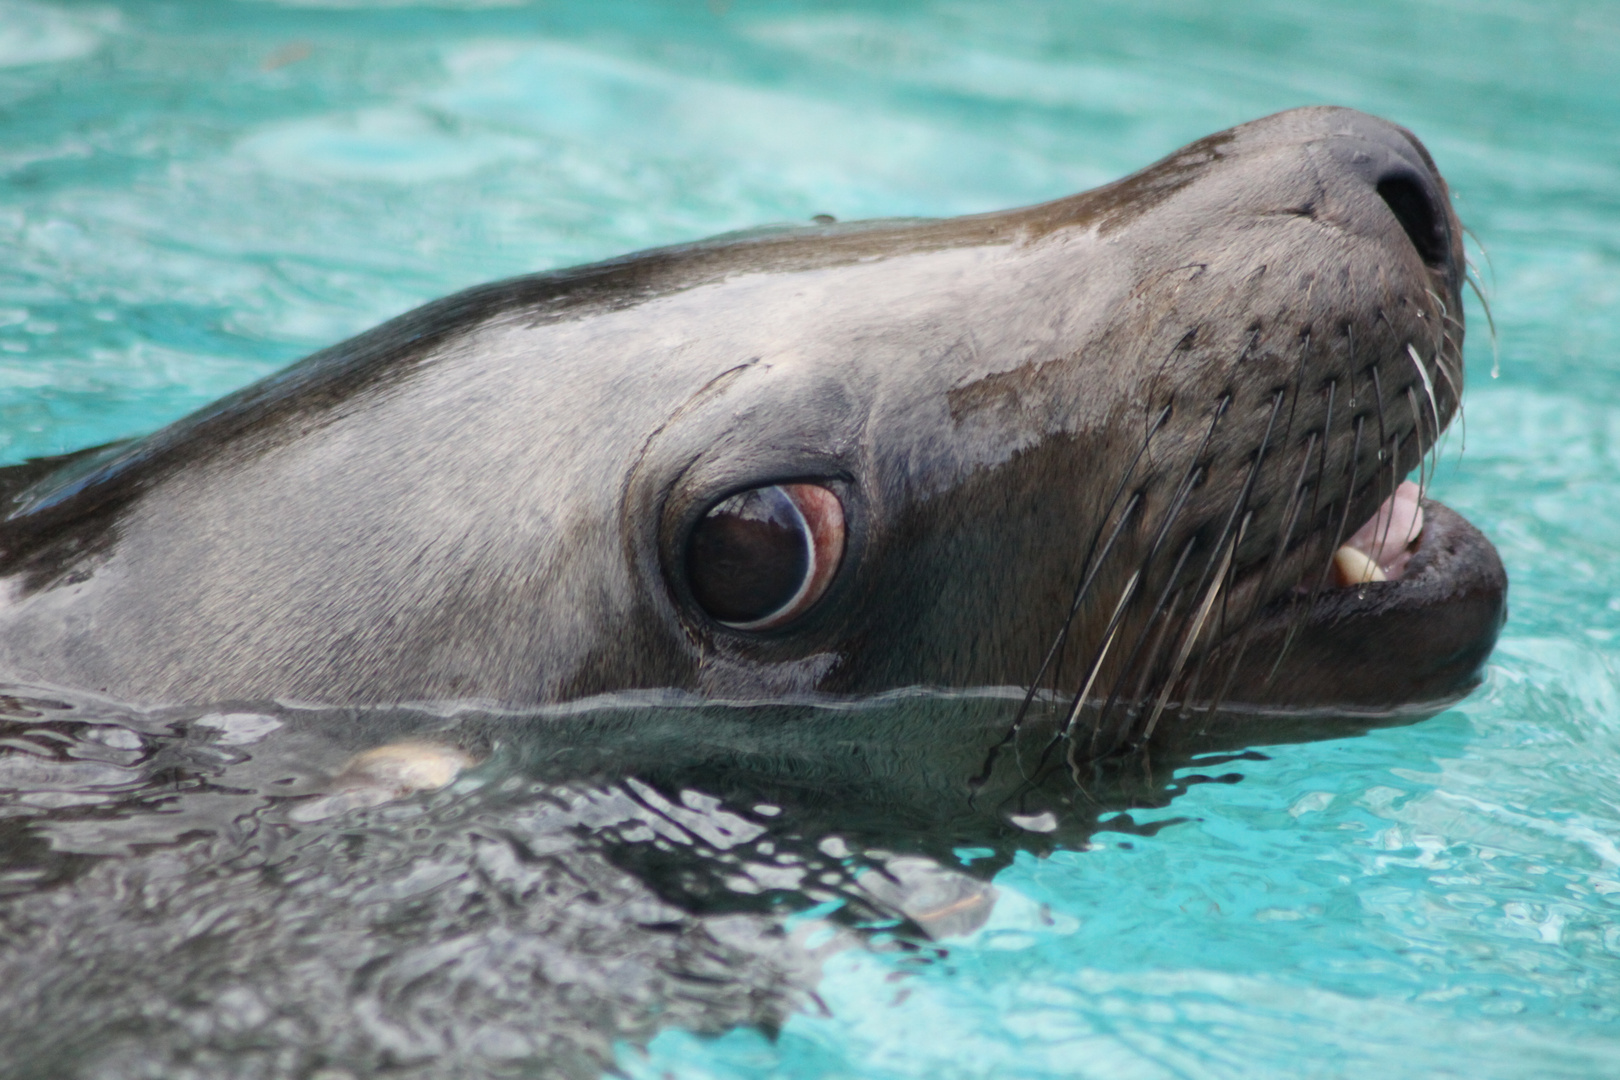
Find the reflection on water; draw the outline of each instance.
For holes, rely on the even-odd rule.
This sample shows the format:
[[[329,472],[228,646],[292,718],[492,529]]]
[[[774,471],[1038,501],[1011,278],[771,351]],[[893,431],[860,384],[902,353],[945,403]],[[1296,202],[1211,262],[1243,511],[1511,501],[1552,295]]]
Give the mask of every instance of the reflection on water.
[[[306,1075],[319,1067],[425,1076],[482,1075],[501,1067],[595,1076],[620,1040],[643,1043],[662,1027],[716,1033],[743,1024],[774,1030],[796,1009],[814,1009],[821,960],[853,944],[927,966],[991,917],[998,895],[987,879],[1021,852],[1083,847],[1102,815],[1120,832],[1129,806],[1162,806],[1191,783],[1236,780],[1227,754],[1206,757],[1210,775],[1157,773],[1145,759],[1076,787],[1066,766],[1035,770],[1052,728],[1028,721],[983,775],[986,750],[1004,737],[1017,697],[908,693],[856,704],[730,706],[626,696],[537,713],[265,707],[143,712],[80,696],[11,686],[0,699],[0,785],[13,793],[0,813],[0,891],[7,946],[0,959],[1,1054],[16,1076]],[[437,791],[381,800],[343,767],[358,752],[400,742],[450,747],[475,763]]]

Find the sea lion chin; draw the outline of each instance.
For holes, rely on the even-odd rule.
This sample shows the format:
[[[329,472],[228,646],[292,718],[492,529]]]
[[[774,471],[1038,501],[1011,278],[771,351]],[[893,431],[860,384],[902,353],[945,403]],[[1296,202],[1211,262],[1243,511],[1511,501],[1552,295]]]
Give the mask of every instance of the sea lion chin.
[[[1039,206],[941,221],[902,220],[758,231],[485,285],[429,304],[297,364],[145,438],[0,473],[9,508],[0,530],[0,671],[148,702],[265,698],[364,704],[470,698],[519,706],[660,686],[731,699],[865,694],[906,686],[1020,685],[1088,729],[1087,744],[1105,754],[1226,701],[1274,709],[1387,709],[1446,702],[1471,687],[1504,618],[1506,580],[1492,545],[1456,514],[1409,494],[1425,524],[1410,537],[1343,550],[1436,444],[1462,393],[1462,232],[1430,156],[1406,130],[1348,109],[1291,110],[1208,137],[1115,184]]]

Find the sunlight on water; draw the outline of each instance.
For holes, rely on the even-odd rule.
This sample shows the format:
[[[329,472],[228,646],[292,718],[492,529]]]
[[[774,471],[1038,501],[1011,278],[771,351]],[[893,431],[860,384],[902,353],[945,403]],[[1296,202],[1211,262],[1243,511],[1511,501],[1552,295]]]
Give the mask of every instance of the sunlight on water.
[[[83,874],[16,918],[6,969],[54,972],[7,1038],[62,1068],[78,1059],[73,1026],[100,1007],[65,975],[94,960],[42,926],[116,924],[130,890],[146,889],[196,926],[129,926],[127,974],[183,998],[188,963],[221,1003],[208,1021],[214,1056],[168,1072],[100,1057],[97,1076],[282,1075],[330,1064],[286,1049],[316,1039],[372,1039],[402,1062],[548,1060],[588,1076],[613,1054],[624,1074],[651,1077],[1600,1077],[1620,1075],[1620,578],[1620,8],[1604,3],[1062,3],[969,4],[233,2],[0,3],[0,458],[9,463],[148,431],[303,354],[431,298],[480,281],[776,221],[970,213],[1054,197],[1119,176],[1206,132],[1293,105],[1335,102],[1390,116],[1424,138],[1453,188],[1500,335],[1494,349],[1479,305],[1469,306],[1467,423],[1450,434],[1435,489],[1497,543],[1512,579],[1511,618],[1483,689],[1441,718],[1354,738],[1279,747],[1210,770],[1167,805],[1106,819],[1088,841],[1017,850],[996,874],[989,918],[916,949],[883,938],[906,905],[841,883],[794,895],[808,920],[784,937],[755,910],[702,924],[644,886],[635,836],[530,864],[484,833],[529,829],[529,852],[595,823],[591,789],[539,825],[518,750],[437,801],[286,839],[279,775],[251,773],[234,744],[259,728],[97,713],[104,703],[76,702],[73,724],[1,709],[22,749],[4,783],[28,796],[4,810],[7,896]],[[320,911],[353,950],[408,925],[445,926],[443,951],[415,941],[360,974],[300,951],[297,927]],[[529,988],[530,969],[670,1006],[665,1019],[607,1024],[566,994]],[[618,902],[694,938],[644,932],[612,971],[590,918]],[[271,860],[290,843],[324,883],[267,897],[242,868]],[[202,946],[209,923],[288,978],[260,984]],[[281,717],[288,777],[315,776],[349,749],[291,741],[297,718]],[[186,776],[172,822],[117,824]],[[855,935],[820,908],[858,894],[874,903]],[[547,1045],[533,1025],[563,1014],[597,1037]],[[225,866],[184,903],[161,883],[207,874]],[[321,1019],[322,997],[364,1019],[357,1028]],[[232,904],[284,913],[230,929]],[[473,929],[457,924],[475,902],[501,913]],[[860,869],[806,842],[833,877]],[[813,998],[781,987],[816,964]],[[153,1040],[203,1028],[202,1009]],[[160,839],[173,853],[125,863]],[[697,802],[670,814],[731,814]]]

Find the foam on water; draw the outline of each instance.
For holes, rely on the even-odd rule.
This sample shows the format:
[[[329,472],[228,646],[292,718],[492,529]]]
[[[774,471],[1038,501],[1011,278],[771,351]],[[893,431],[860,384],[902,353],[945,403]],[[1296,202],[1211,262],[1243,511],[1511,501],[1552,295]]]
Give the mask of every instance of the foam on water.
[[[144,720],[101,702],[75,702],[78,728],[15,716],[4,847],[8,970],[49,971],[0,1023],[9,1046],[27,1045],[42,1076],[94,1061],[97,1075],[302,1075],[294,1070],[442,1060],[473,1072],[551,1061],[588,1076],[611,1056],[631,1076],[1600,1077],[1620,1074],[1620,437],[1620,10],[1605,2],[1215,3],[817,4],[229,3],[124,1],[97,5],[0,2],[0,455],[10,462],[146,431],[317,347],[462,285],[769,222],[978,211],[1054,197],[1115,177],[1207,132],[1288,106],[1333,101],[1389,116],[1422,136],[1452,184],[1500,329],[1494,351],[1479,306],[1469,307],[1467,434],[1452,432],[1434,488],[1496,541],[1512,578],[1511,617],[1484,688],[1434,721],[1184,769],[1174,796],[1044,844],[973,839],[918,854],[973,880],[973,863],[995,868],[988,920],[908,944],[903,900],[830,884],[875,906],[840,924],[808,893],[712,919],[647,886],[653,839],[605,839],[577,801],[540,822],[532,754],[498,752],[467,789],[327,823],[290,825],[267,761],[315,777],[352,747],[314,740],[298,716],[258,708]],[[75,967],[151,982],[153,997],[215,994],[164,1014],[117,1056],[73,1040],[112,1021]],[[751,807],[624,790],[662,813],[768,821]],[[290,851],[315,875],[278,893],[253,876]],[[592,939],[614,909],[667,929]],[[210,1040],[212,1057],[159,1060],[187,1038]],[[142,923],[130,896],[173,918]],[[560,836],[556,862],[524,862]]]

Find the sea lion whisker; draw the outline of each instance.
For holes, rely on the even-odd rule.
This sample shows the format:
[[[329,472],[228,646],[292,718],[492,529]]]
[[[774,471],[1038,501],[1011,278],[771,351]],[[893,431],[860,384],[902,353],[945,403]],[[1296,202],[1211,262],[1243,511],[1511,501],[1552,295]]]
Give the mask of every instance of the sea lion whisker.
[[[1251,619],[1236,619],[1232,617],[1232,604],[1233,586],[1240,571],[1235,557],[1252,523],[1253,515],[1246,515],[1233,542],[1234,557],[1227,564],[1225,583],[1219,595],[1219,617],[1213,637],[1214,641],[1226,641],[1233,633],[1239,637],[1238,646],[1224,676],[1207,702],[1202,703],[1206,723],[1212,717],[1225,697],[1235,676],[1236,667],[1246,649],[1253,623]],[[1197,694],[1203,683],[1203,677],[1216,650],[1207,650],[1200,655],[1198,664],[1183,696],[1183,705],[1178,715],[1183,720],[1189,719],[1197,705]],[[1239,629],[1229,632],[1227,627],[1229,622],[1235,622]]]
[[[1321,493],[1326,479],[1333,410],[1335,402],[1336,380],[1329,380],[1326,387],[1326,402],[1321,432],[1316,474],[1312,486],[1311,506],[1307,514],[1307,520],[1313,522],[1317,520]]]
[[[1201,579],[1194,592],[1202,592],[1207,582],[1207,576],[1214,564],[1214,552],[1218,552],[1231,532],[1234,522],[1245,512],[1264,462],[1285,395],[1284,391],[1278,390],[1273,393],[1272,408],[1267,420],[1267,424],[1244,482],[1232,504],[1213,547],[1211,559],[1205,566],[1205,577]]]
[[[1214,564],[1214,552],[1219,551],[1225,542],[1240,514],[1244,513],[1263,464],[1285,394],[1281,389],[1273,393],[1272,406],[1266,426],[1249,471],[1228,513],[1213,547],[1211,560],[1205,566],[1205,577],[1200,580],[1194,592],[1202,592],[1207,582],[1207,576]]]
[[[1387,459],[1389,467],[1390,486],[1389,492],[1379,503],[1381,508],[1385,500],[1392,498],[1399,486],[1401,480],[1400,457],[1401,447],[1404,441],[1400,436],[1393,436],[1391,440],[1391,447]],[[1376,542],[1378,550],[1384,549],[1389,537],[1389,531],[1393,526],[1394,514],[1382,515],[1382,527]],[[1382,491],[1381,487],[1377,490]]]
[[[1466,413],[1459,383],[1452,376],[1450,366],[1446,361],[1445,354],[1436,357],[1436,367],[1450,390],[1453,398],[1460,431],[1461,442],[1459,448],[1459,459],[1466,450]]]
[[[1475,246],[1483,257],[1494,278],[1494,264],[1490,256],[1488,249],[1475,231],[1465,224],[1459,223],[1463,236],[1474,241]],[[1463,258],[1465,269],[1478,274],[1478,267],[1471,256],[1467,254],[1465,247]]]
[[[1343,542],[1349,518],[1349,510],[1354,497],[1356,469],[1364,418],[1356,417],[1351,446],[1346,467],[1348,475],[1345,500],[1339,515],[1332,543],[1328,547],[1328,554],[1316,579],[1310,587],[1299,623],[1290,625],[1288,637],[1282,649],[1286,653],[1299,626],[1309,621],[1334,564],[1334,556]],[[1327,441],[1324,437],[1323,453],[1325,458],[1327,451]]]
[[[1373,392],[1375,408],[1379,432],[1378,457],[1381,462],[1390,438],[1386,431],[1384,400],[1380,378],[1377,365],[1368,368],[1373,386]]]
[[[1106,540],[1074,593],[1064,624],[1060,629],[1058,638],[1049,650],[1046,658],[1032,683],[1032,687],[1037,685],[1065,642],[1074,618],[1117,540],[1141,503],[1143,496],[1138,492],[1133,494],[1118,516]],[[1033,689],[1026,697],[1032,696]]]
[[[1311,330],[1307,327],[1301,335],[1298,363],[1295,375],[1292,381],[1293,392],[1291,397],[1290,411],[1283,435],[1283,442],[1287,442],[1292,432],[1299,400],[1303,387],[1311,339]]]
[[[1346,466],[1347,475],[1346,492],[1334,539],[1327,558],[1312,590],[1312,600],[1321,592],[1333,565],[1333,555],[1343,543],[1349,522],[1349,514],[1356,494],[1356,478],[1360,447],[1365,425],[1365,416],[1357,416],[1355,421],[1351,447]]]
[[[1463,329],[1463,323],[1453,315],[1449,304],[1445,303],[1445,298],[1429,287],[1429,297],[1440,310],[1440,340],[1435,344],[1434,353],[1443,353],[1452,340],[1452,326],[1459,330]]]
[[[1141,493],[1134,493],[1120,513],[1108,537],[1075,593],[1068,617],[1021,702],[1007,731],[998,742],[988,750],[984,764],[979,774],[970,780],[970,787],[976,789],[988,781],[1000,750],[1016,739],[1044,675],[1067,640],[1067,635],[1075,614],[1104,562],[1141,500]]]
[[[1068,720],[1061,733],[1062,737],[1069,737],[1084,702],[1097,678],[1102,664],[1111,646],[1126,605],[1134,593],[1138,583],[1185,506],[1186,498],[1203,472],[1195,466],[1186,474],[1149,550],[1137,570],[1133,573],[1108,625],[1104,643],[1092,663],[1084,684],[1075,697]]]
[[[1237,573],[1235,554],[1247,536],[1253,517],[1252,511],[1244,515],[1231,542],[1234,558],[1224,560],[1220,573],[1215,576],[1224,580],[1219,592],[1219,608],[1215,630],[1211,636],[1213,641],[1223,641],[1227,636],[1227,625],[1229,621],[1232,585]],[[1199,653],[1197,662],[1182,698],[1182,707],[1178,715],[1186,717],[1200,687],[1213,650],[1206,650]],[[1209,563],[1212,568],[1216,564],[1215,554],[1224,549],[1218,545]]]
[[[1434,422],[1434,436],[1430,446],[1437,446],[1443,426],[1439,413],[1434,386],[1430,376],[1415,348],[1409,342],[1406,351],[1417,370],[1427,396]],[[1440,352],[1436,352],[1436,368],[1440,366]],[[1414,413],[1414,420],[1419,419]]]
[[[1315,523],[1319,515],[1319,500],[1326,486],[1337,385],[1337,379],[1330,379],[1326,386],[1326,401],[1316,477],[1312,484],[1311,505],[1307,515],[1307,521]],[[1313,609],[1316,593],[1312,589],[1307,598],[1302,619],[1308,620]],[[1291,626],[1290,639],[1293,631]]]
[[[1184,544],[1155,605],[1145,621],[1127,658],[1117,671],[1113,687],[1095,722],[1092,741],[1094,748],[1104,724],[1118,702],[1124,682],[1142,659],[1142,651],[1150,635],[1163,616],[1163,621],[1167,626],[1174,603],[1173,598],[1179,595],[1177,584],[1181,571],[1196,545],[1196,536]],[[1141,681],[1145,681],[1156,658],[1156,650],[1150,652],[1141,666]],[[1162,631],[1155,635],[1156,641],[1162,641]],[[1126,703],[1128,712],[1131,703]]]
[[[1223,395],[1216,407],[1209,427],[1191,464],[1179,484],[1171,503],[1138,569],[1133,575],[1121,604],[1133,593],[1140,578],[1153,561],[1181,515],[1189,495],[1204,475],[1204,469],[1197,463],[1207,449],[1220,422],[1230,404],[1230,395]],[[1106,634],[1103,646],[1093,661],[1083,686],[1075,698],[1067,721],[1058,738],[1070,737],[1074,724],[1100,672],[1101,665],[1112,645],[1123,606],[1117,607]],[[1112,695],[1100,714],[1091,740],[1094,747],[1103,720],[1114,700]],[[1172,586],[1182,567],[1182,561],[1178,561],[1166,587]],[[1144,634],[1151,625],[1151,617],[1142,630]],[[1140,637],[1136,647],[1140,648]]]
[[[1207,450],[1216,429],[1229,408],[1232,400],[1228,393],[1219,399],[1206,434],[1177,492],[1172,506],[1142,562],[1143,569],[1151,564],[1173,524],[1179,516],[1188,495],[1203,475],[1203,469],[1196,464]],[[1196,538],[1189,541],[1166,580],[1165,590],[1143,627],[1129,661],[1119,672],[1107,703],[1098,718],[1099,726],[1116,701],[1119,689],[1135,662],[1145,637],[1165,603],[1168,591],[1174,587]],[[1274,406],[1272,419],[1274,422],[1276,410]],[[1280,405],[1280,393],[1276,400]]]
[[[1417,467],[1417,481],[1420,500],[1427,491],[1429,452],[1433,444],[1425,444],[1426,422],[1416,396],[1414,387],[1409,383],[1405,390],[1404,395],[1413,426],[1412,436],[1416,442],[1419,453]]]
[[[1286,393],[1280,389],[1273,392],[1272,405],[1265,431],[1255,453],[1250,470],[1223,527],[1221,538],[1216,543],[1212,551],[1220,551],[1233,522],[1240,513],[1244,514],[1235,543],[1239,543],[1246,534],[1252,515],[1247,509],[1247,504],[1264,463]],[[1194,689],[1201,681],[1207,657],[1201,656],[1191,685]],[[1223,636],[1229,612],[1223,598],[1219,625]],[[1236,574],[1235,559],[1229,560],[1223,573],[1227,575]],[[1230,597],[1230,589],[1226,587],[1220,594],[1224,597]],[[1197,591],[1202,591],[1207,583],[1200,581]],[[1187,698],[1191,700],[1192,692],[1190,688]],[[1246,641],[1247,629],[1242,632]],[[1239,649],[1240,656],[1243,646],[1241,642]]]
[[[1031,683],[1023,708],[1027,708],[1041,680],[1057,658],[1074,620],[1100,568],[1128,520],[1143,498],[1140,492],[1134,492],[1119,515],[1100,552],[1096,546],[1104,528],[1100,525],[1082,562],[1082,577],[1073,594],[1062,626]],[[1110,499],[1102,520],[1105,524],[1124,492],[1155,435],[1162,429],[1172,412],[1173,406],[1166,405],[1149,427],[1142,444],[1130,462]]]
[[[1462,328],[1464,323],[1451,313],[1450,306],[1443,297],[1431,288],[1426,288],[1426,292],[1431,298],[1439,311],[1442,331],[1449,337],[1451,327]]]
[[[1224,700],[1248,647],[1264,598],[1268,592],[1277,567],[1286,552],[1286,545],[1297,519],[1299,486],[1303,479],[1303,472],[1309,461],[1308,451],[1284,513],[1277,544],[1271,559],[1266,562],[1255,596],[1243,618],[1236,647],[1225,676],[1205,715],[1212,715],[1220,701]]]
[[[1266,573],[1270,574],[1276,564],[1283,560],[1300,512],[1300,495],[1305,483],[1305,476],[1315,449],[1316,433],[1312,432],[1305,453],[1301,455],[1300,467],[1279,521],[1280,528],[1272,557],[1267,564]]]
[[[1001,749],[1016,738],[1043,680],[1050,670],[1054,673],[1054,690],[1056,686],[1056,671],[1053,665],[1061,666],[1061,659],[1073,622],[1099,571],[1130,518],[1143,499],[1141,492],[1134,492],[1120,513],[1100,550],[1096,544],[1108,520],[1155,436],[1164,426],[1173,411],[1173,405],[1166,404],[1149,425],[1141,445],[1127,466],[1109,501],[1107,509],[1082,563],[1082,577],[1073,594],[1064,620],[1027,689],[1004,736],[987,751],[985,762],[979,774],[970,780],[970,788],[976,789],[988,780]]]
[[[1303,493],[1308,489],[1314,489],[1314,483],[1306,478],[1313,462],[1319,457],[1316,452],[1320,434],[1314,430],[1308,433],[1305,449],[1301,455],[1300,468],[1296,478],[1290,498],[1291,504],[1298,503],[1293,508],[1295,516],[1304,508]]]
[[[1131,706],[1139,711],[1146,700],[1151,696],[1150,685],[1160,655],[1168,638],[1171,627],[1175,620],[1175,611],[1181,600],[1182,590],[1177,590],[1176,594],[1170,598],[1169,603],[1158,619],[1158,626],[1154,640],[1145,660],[1140,666],[1137,683],[1130,699]]]
[[[1279,533],[1276,550],[1272,561],[1267,566],[1260,593],[1263,597],[1276,566],[1285,559],[1288,547],[1299,519],[1302,502],[1300,495],[1314,450],[1315,432],[1302,458],[1301,465],[1284,514],[1284,524]],[[1269,685],[1282,661],[1292,640],[1297,622],[1299,609],[1296,599],[1290,597],[1289,629],[1263,685]]]
[[[1452,321],[1448,306],[1443,299],[1431,288],[1426,287],[1424,291],[1434,305],[1439,316],[1435,327],[1440,339],[1433,344],[1433,351],[1438,352],[1444,347],[1444,343],[1449,332],[1448,324]]]
[[[1353,412],[1357,405],[1355,378],[1356,348],[1355,327],[1347,325],[1345,329],[1348,354],[1347,359],[1346,376],[1349,383],[1349,389],[1348,406]]]
[[[1237,544],[1237,537],[1226,547],[1221,558],[1220,567],[1211,579],[1210,584],[1183,639],[1175,661],[1163,684],[1158,700],[1140,738],[1140,742],[1145,744],[1151,737],[1200,634],[1218,596],[1222,592]]]
[[[1288,628],[1266,680],[1267,686],[1274,677],[1308,611],[1295,594],[1289,598],[1290,611]],[[1305,474],[1315,450],[1316,433],[1313,432],[1302,461],[1291,502],[1299,497],[1302,486],[1306,485]],[[1287,546],[1299,517],[1300,505],[1292,505],[1287,531],[1279,542],[1279,558],[1286,554]],[[1313,487],[1312,503],[1314,508],[1316,494],[1314,485],[1308,485]],[[1314,521],[1314,512],[1307,517],[1307,521]]]
[[[1084,575],[1072,598],[1060,637],[1066,634],[1084,599],[1097,571],[1119,533],[1121,527],[1141,501],[1142,496],[1140,491],[1133,493],[1108,540],[1093,566],[1093,555],[1097,553],[1097,541],[1102,532],[1101,525],[1094,535],[1082,566]],[[1133,457],[1110,498],[1102,519],[1106,522],[1129,484],[1139,463],[1150,447],[1153,438],[1165,425],[1173,411],[1173,405],[1167,404],[1162,408],[1145,433],[1143,442]],[[1051,660],[1051,654],[1043,664],[1043,670]]]
[[[1420,432],[1418,436],[1420,455],[1418,469],[1419,500],[1425,499],[1434,471],[1434,462],[1433,453],[1438,446],[1438,438],[1425,447]],[[1413,416],[1414,425],[1421,430],[1424,422],[1414,387],[1408,386],[1407,391],[1408,406]]]
[[[1473,241],[1475,247],[1484,259],[1486,267],[1490,272],[1494,285],[1495,277],[1494,262],[1491,257],[1488,248],[1474,230],[1468,226],[1462,223],[1461,231],[1465,238]],[[1463,256],[1463,265],[1464,273],[1481,276],[1479,265],[1467,251],[1465,245]]]
[[[1048,746],[1069,737],[1105,659],[1117,634],[1123,614],[1134,594],[1141,577],[1141,569],[1133,571],[1117,601],[1104,634],[1104,639],[1090,666],[1086,679],[1074,696],[1065,725]]]
[[[1178,519],[1188,496],[1204,474],[1204,468],[1200,463],[1206,453],[1215,433],[1231,402],[1231,395],[1223,395],[1218,401],[1209,426],[1182,479],[1172,500],[1171,505],[1144,557],[1143,566],[1149,565],[1158,553],[1170,531]]]

